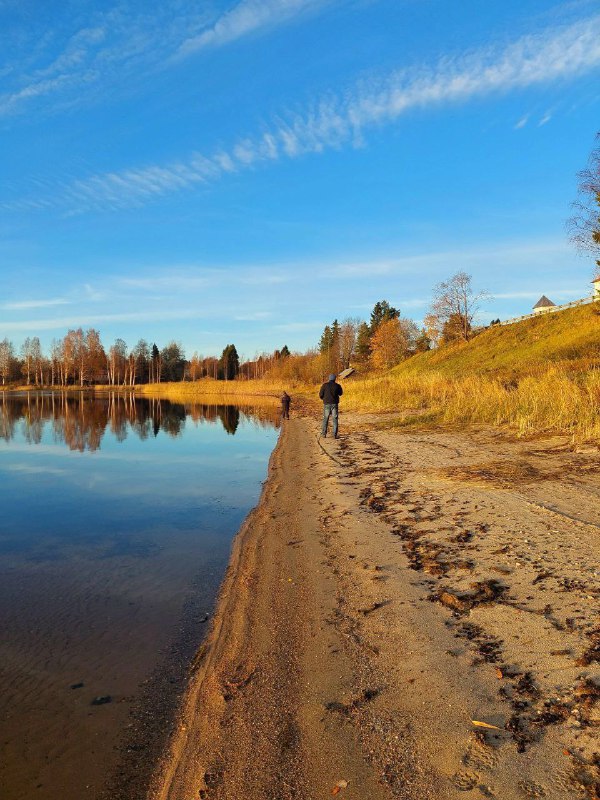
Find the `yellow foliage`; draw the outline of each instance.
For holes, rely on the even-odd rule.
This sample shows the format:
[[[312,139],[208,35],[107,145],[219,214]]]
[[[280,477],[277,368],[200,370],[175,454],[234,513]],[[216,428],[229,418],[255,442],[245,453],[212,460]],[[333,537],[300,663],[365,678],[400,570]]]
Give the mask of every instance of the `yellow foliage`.
[[[406,350],[406,340],[399,320],[396,318],[386,320],[380,323],[370,340],[371,350],[371,363],[375,369],[389,369],[399,363],[403,356]]]

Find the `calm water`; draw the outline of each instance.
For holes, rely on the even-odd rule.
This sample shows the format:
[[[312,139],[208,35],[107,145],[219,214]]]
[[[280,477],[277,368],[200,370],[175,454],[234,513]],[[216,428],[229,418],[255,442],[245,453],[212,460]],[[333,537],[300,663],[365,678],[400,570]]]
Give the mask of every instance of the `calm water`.
[[[148,768],[160,749],[191,658],[202,637],[228,559],[232,538],[249,509],[256,503],[277,435],[275,413],[225,406],[181,405],[162,400],[116,396],[82,397],[33,393],[0,398],[0,793],[2,800],[141,797]]]

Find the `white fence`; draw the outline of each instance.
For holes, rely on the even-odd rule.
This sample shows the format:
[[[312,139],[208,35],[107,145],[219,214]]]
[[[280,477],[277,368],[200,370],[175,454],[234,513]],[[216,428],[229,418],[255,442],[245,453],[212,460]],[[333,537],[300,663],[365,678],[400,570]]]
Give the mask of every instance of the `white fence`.
[[[598,296],[595,295],[574,301],[561,305],[553,306],[546,308],[541,312],[533,312],[529,314],[514,318],[502,321],[498,324],[503,325],[508,325],[528,319],[563,310],[572,307],[584,305],[598,300]]]

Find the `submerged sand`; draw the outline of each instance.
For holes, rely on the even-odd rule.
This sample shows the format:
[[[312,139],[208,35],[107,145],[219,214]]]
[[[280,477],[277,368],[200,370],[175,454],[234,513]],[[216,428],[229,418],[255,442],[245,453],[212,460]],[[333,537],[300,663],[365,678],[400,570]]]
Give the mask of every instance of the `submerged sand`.
[[[315,418],[294,418],[285,424],[259,505],[250,515],[237,538],[210,635],[198,655],[176,733],[156,775],[152,799],[274,800],[328,797],[421,800],[455,798],[596,798],[600,790],[598,755],[600,626],[599,611],[600,462],[597,448],[575,450],[565,439],[515,441],[491,430],[406,432],[394,427],[394,418],[344,415],[340,440],[318,440]]]

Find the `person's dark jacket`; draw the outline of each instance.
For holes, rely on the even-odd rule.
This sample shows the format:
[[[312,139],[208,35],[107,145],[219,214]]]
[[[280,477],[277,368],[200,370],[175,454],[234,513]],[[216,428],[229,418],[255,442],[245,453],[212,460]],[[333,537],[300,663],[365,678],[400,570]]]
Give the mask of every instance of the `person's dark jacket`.
[[[339,401],[339,397],[343,394],[343,389],[336,381],[329,381],[322,384],[319,392],[319,396],[322,400],[324,404],[333,404],[338,405]]]

